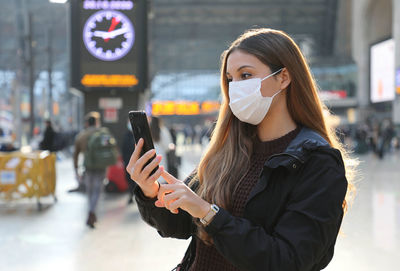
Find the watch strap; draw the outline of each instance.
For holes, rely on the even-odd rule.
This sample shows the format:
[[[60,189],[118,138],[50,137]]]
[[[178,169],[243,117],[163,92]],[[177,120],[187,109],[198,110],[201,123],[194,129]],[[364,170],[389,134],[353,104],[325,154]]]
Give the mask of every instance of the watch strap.
[[[218,212],[219,211],[219,207],[217,206],[218,205],[212,204],[209,211],[208,212],[204,217],[200,219],[200,222],[205,226],[206,226],[211,222],[214,217]]]

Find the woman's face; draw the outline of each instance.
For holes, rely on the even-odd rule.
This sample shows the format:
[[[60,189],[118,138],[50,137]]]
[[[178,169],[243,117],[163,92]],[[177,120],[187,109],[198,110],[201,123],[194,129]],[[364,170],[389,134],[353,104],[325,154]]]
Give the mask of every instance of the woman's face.
[[[237,81],[249,79],[254,78],[263,78],[271,74],[270,68],[253,55],[237,49],[232,52],[228,57],[227,62],[227,68],[226,75],[229,81]],[[282,83],[273,76],[262,81],[261,88],[261,93],[263,97],[271,97],[279,91]]]

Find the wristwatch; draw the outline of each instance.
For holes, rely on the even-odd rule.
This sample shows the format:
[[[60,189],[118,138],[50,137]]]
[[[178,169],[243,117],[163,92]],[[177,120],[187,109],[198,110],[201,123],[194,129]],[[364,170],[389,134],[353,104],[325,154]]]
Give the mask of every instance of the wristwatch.
[[[218,213],[219,209],[218,205],[212,204],[209,211],[208,212],[204,217],[200,219],[200,222],[204,225],[202,226],[207,226],[212,220],[217,213]]]

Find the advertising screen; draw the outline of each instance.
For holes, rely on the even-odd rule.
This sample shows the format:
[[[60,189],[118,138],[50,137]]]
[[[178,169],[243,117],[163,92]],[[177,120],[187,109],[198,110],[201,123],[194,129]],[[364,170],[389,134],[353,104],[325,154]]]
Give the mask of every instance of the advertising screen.
[[[395,43],[393,39],[389,39],[384,41],[377,43],[371,46],[370,51],[370,99],[372,103],[377,103],[381,102],[392,101],[395,97],[395,65],[394,61],[395,57]]]

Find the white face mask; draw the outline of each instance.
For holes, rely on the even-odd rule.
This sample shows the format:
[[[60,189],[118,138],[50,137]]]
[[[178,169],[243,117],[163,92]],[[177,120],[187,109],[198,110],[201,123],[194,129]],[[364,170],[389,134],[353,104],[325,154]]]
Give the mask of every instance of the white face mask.
[[[238,81],[233,81],[229,82],[229,95],[230,101],[229,105],[234,115],[241,121],[255,125],[257,125],[263,120],[267,113],[269,109],[274,97],[282,91],[281,89],[275,94],[271,97],[263,97],[261,93],[261,82],[266,79],[280,72],[284,68],[282,68],[277,71],[269,75],[262,79],[260,78],[254,78],[246,80]]]

